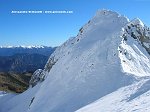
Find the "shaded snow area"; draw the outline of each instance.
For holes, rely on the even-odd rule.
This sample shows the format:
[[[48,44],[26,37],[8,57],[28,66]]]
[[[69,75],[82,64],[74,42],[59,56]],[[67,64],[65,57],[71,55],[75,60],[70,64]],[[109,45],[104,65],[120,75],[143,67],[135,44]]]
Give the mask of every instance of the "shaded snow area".
[[[35,86],[28,89],[28,90],[21,94],[13,96],[7,95],[0,97],[0,112],[75,112],[73,111],[82,112],[136,112],[149,112],[150,110],[149,104],[150,96],[149,98],[150,92],[150,67],[149,56],[147,48],[143,46],[142,42],[147,40],[142,41],[144,34],[146,34],[147,30],[144,30],[146,26],[138,19],[130,21],[125,17],[118,14],[118,13],[106,10],[102,10],[97,12],[95,16],[86,24],[80,29],[78,35],[75,37],[71,38],[62,45],[56,49],[56,51],[52,54],[47,63],[44,70],[37,70],[31,82]]]
[[[150,106],[149,108],[150,102],[149,103],[150,97],[150,80],[146,79],[144,81],[144,79],[138,82],[134,83],[131,85],[124,87],[121,88],[116,91],[105,96],[86,106],[82,108],[75,112],[150,112]]]

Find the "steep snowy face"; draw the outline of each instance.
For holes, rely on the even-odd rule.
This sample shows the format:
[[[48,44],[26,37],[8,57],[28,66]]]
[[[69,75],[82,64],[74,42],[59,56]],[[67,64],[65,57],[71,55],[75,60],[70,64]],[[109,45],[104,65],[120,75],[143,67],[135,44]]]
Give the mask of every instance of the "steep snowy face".
[[[49,72],[46,76],[46,78],[41,87],[36,95],[32,104],[30,108],[29,112],[35,112],[35,111],[39,112],[48,110],[51,112],[61,112],[59,111],[67,112],[71,112],[76,110],[81,107],[86,105],[107,94],[114,91],[119,88],[128,85],[135,79],[130,76],[123,73],[121,69],[120,60],[118,56],[118,47],[121,43],[122,39],[121,35],[123,34],[122,28],[128,23],[128,19],[114,12],[110,11],[102,10],[97,13],[88,23],[81,28],[79,33],[76,38],[72,38],[66,42],[53,53],[48,62],[45,68],[45,70]],[[42,108],[36,108],[41,106],[42,104]]]
[[[118,13],[106,10],[101,10],[96,13],[96,14],[91,20],[80,29],[78,34],[77,37],[70,38],[69,40],[65,42],[62,46],[57,48],[57,49],[51,56],[45,67],[46,72],[47,71],[51,69],[51,66],[48,65],[54,65],[54,63],[58,61],[58,59],[62,58],[71,53],[72,49],[75,49],[75,52],[78,52],[78,54],[82,53],[82,50],[84,50],[84,48],[88,48],[87,49],[92,46],[96,43],[98,44],[99,43],[106,40],[110,41],[111,39],[115,41],[116,40],[112,38],[115,38],[120,41],[121,39],[122,38],[117,38],[121,33],[121,28],[127,24],[129,20],[125,17],[118,14]]]

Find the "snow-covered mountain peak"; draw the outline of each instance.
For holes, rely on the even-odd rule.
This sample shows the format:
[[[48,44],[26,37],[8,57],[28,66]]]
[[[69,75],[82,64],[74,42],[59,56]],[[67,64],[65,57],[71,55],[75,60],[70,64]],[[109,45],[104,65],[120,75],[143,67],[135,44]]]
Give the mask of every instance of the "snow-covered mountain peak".
[[[108,17],[112,16],[110,17],[120,17],[120,16],[125,18],[129,21],[130,20],[126,17],[122,15],[117,12],[111,10],[105,9],[101,9],[103,10],[98,10],[95,15],[94,18],[97,18],[103,16]]]
[[[121,21],[124,22],[128,21],[129,23],[129,19],[126,17],[122,15],[117,12],[105,9],[102,10],[98,10],[93,18],[93,19],[96,18],[94,19],[98,18],[96,19],[100,18],[99,19],[102,17],[106,19],[106,18],[110,19],[111,18],[112,19],[120,17],[118,18],[123,20]]]
[[[88,23],[83,26],[79,31],[77,39],[78,37],[79,39],[85,37],[87,37],[83,35],[88,33],[87,32],[91,31],[90,32],[94,29],[94,30],[96,29],[101,30],[97,28],[103,27],[104,28],[110,26],[112,29],[113,27],[115,28],[118,26],[122,27],[126,25],[129,21],[129,19],[128,18],[124,16],[119,14],[119,13],[109,10],[105,10],[105,9],[103,10],[99,10],[92,19],[88,21]],[[112,28],[111,26],[113,26]]]
[[[111,15],[109,14],[113,15],[117,15],[118,17],[119,14],[117,12],[106,9],[101,9],[103,10],[99,10],[97,11],[95,16],[102,16]]]

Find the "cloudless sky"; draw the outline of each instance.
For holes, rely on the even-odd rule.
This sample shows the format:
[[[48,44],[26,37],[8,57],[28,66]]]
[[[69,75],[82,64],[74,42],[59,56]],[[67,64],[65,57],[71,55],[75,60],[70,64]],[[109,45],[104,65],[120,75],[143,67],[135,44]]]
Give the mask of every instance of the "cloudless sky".
[[[121,14],[126,16],[130,19],[133,19],[137,17],[141,19],[146,25],[150,26],[150,0],[0,0],[0,46],[13,45],[38,45],[57,46],[61,44],[66,41],[69,37],[76,36],[78,32],[78,31],[87,21],[93,17],[98,9],[108,9],[119,12]],[[44,10],[42,11],[49,10],[69,10],[73,11],[73,14],[13,14],[10,12],[15,10]]]

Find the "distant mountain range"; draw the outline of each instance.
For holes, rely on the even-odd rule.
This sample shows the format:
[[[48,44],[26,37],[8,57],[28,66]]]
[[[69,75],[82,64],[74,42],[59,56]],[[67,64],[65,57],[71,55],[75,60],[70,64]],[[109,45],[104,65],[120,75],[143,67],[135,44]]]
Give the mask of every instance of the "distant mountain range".
[[[1,45],[0,50],[0,72],[15,72],[19,73],[28,72],[34,72],[36,69],[43,68],[48,59],[49,56],[54,52],[55,48],[44,46],[8,46],[2,47]]]
[[[55,46],[53,49],[53,47],[43,46],[0,46],[0,56],[11,56],[17,54],[26,54],[24,53],[31,54],[41,54],[46,56],[50,56],[50,54],[55,50]]]
[[[44,46],[0,46],[0,90],[10,92],[17,92],[17,93],[25,91],[28,87],[29,85],[29,81],[34,71],[38,69],[43,69],[49,57],[54,51],[57,48],[53,47],[55,48]]]

